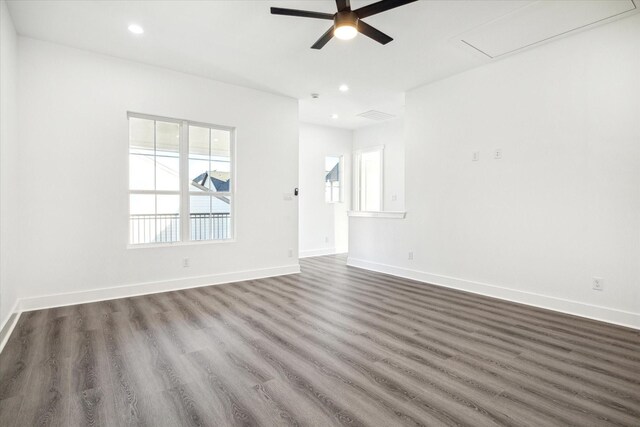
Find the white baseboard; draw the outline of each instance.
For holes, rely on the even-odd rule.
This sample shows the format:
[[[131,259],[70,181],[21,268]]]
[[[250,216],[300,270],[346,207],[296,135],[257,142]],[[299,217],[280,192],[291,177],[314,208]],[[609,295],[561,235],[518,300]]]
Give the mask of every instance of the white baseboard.
[[[305,258],[318,256],[333,255],[338,253],[335,247],[330,247],[332,248],[323,248],[319,249],[309,250],[300,251],[299,254],[299,258]]]
[[[456,289],[491,297],[578,316],[640,330],[640,313],[636,313],[583,303],[545,295],[531,293],[473,281],[440,275],[359,259],[348,257],[347,265],[368,270],[384,273],[399,277],[406,278],[439,286]]]
[[[21,313],[18,309],[19,305],[19,300],[16,300],[10,312],[9,316],[5,319],[0,327],[0,352],[1,352],[12,333],[20,317]]]
[[[18,299],[18,311],[28,311],[108,300],[170,291],[236,282],[285,275],[300,273],[300,266],[296,264],[286,266],[274,267],[213,275],[199,276],[165,281],[151,282],[102,288],[76,292],[24,298]]]

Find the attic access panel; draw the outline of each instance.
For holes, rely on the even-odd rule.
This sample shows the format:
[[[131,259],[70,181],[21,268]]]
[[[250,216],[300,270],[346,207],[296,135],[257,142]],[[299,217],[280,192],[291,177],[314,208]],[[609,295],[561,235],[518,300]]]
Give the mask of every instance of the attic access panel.
[[[636,5],[633,0],[605,0],[571,1],[536,1],[488,23],[461,36],[460,41],[491,58],[502,56],[598,23],[636,10]]]

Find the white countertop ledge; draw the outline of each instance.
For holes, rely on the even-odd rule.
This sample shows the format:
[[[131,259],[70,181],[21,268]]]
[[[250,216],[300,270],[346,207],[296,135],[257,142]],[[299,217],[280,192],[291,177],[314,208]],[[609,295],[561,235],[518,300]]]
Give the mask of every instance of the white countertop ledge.
[[[381,218],[400,219],[404,219],[406,216],[406,211],[348,211],[348,216],[351,217]]]

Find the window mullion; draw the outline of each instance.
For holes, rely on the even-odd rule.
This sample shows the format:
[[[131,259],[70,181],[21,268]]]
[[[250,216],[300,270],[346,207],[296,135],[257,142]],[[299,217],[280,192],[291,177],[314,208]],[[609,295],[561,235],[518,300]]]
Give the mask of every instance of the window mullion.
[[[209,230],[207,234],[207,239],[211,241],[214,237],[214,230],[213,211],[213,196],[209,193],[209,205],[208,226]],[[211,171],[212,167],[211,163],[212,143],[212,131],[210,127],[208,130],[208,161],[207,172],[209,176],[209,182],[205,183],[207,188],[210,188],[211,184]]]
[[[158,229],[158,202],[157,187],[157,121],[153,120],[154,138],[154,147],[153,154],[154,152],[153,163],[154,185],[154,220],[153,235],[154,235],[152,243],[157,243]]]
[[[180,188],[181,192],[180,197],[180,217],[181,241],[189,241],[191,234],[190,226],[189,199],[189,161],[188,126],[188,122],[182,121],[180,129],[179,151],[180,177]]]

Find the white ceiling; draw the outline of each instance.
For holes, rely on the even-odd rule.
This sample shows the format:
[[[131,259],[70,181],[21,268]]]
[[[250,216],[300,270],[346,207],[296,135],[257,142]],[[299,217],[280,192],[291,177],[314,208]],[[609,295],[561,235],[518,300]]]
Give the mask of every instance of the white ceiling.
[[[393,37],[394,41],[383,47],[362,34],[350,41],[331,40],[321,51],[309,48],[330,26],[331,21],[270,15],[269,7],[276,6],[334,13],[335,1],[150,1],[49,1],[7,1],[18,34],[118,57],[142,62],[293,97],[300,100],[300,117],[302,121],[352,129],[376,123],[356,115],[372,109],[401,116],[404,106],[404,91],[485,63],[492,60],[460,43],[459,36],[531,3],[529,0],[498,1],[420,1],[364,19],[370,24]],[[142,36],[135,36],[126,31],[129,23],[138,23],[146,30]],[[353,10],[374,1],[351,0]],[[349,93],[340,93],[337,87],[344,82],[350,86]],[[310,99],[313,92],[321,94],[319,99]],[[329,118],[334,113],[339,115],[338,120]]]

